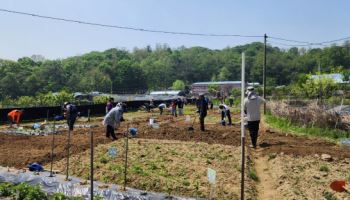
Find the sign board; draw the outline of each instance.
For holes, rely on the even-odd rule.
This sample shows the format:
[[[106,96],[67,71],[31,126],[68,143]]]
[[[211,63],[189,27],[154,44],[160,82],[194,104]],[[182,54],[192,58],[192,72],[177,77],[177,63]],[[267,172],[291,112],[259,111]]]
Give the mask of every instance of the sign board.
[[[118,152],[117,148],[113,147],[112,147],[108,149],[108,155],[113,158],[117,156]]]
[[[210,168],[208,168],[207,177],[208,175],[208,180],[210,184],[215,184],[216,180],[216,171]]]

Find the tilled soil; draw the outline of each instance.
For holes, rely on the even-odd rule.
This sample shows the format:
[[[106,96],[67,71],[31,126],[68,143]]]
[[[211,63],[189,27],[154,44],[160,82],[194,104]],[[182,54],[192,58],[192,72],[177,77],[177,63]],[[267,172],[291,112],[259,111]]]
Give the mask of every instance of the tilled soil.
[[[174,118],[168,115],[163,116],[157,116],[156,120],[160,125],[160,129],[155,129],[148,125],[148,118],[144,117],[124,122],[117,132],[117,137],[121,138],[128,127],[134,127],[138,128],[138,133],[137,138],[158,139],[206,142],[210,144],[221,144],[237,146],[240,145],[240,128],[239,124],[231,126],[222,126],[218,124],[210,124],[206,126],[207,131],[203,132],[199,131],[198,117],[194,127],[194,132],[187,129],[192,126],[192,122],[185,122],[185,117]],[[296,136],[283,134],[263,127],[260,131],[259,144],[258,150],[264,154],[277,153],[283,152],[284,154],[305,156],[309,155],[326,153],[339,158],[350,157],[350,151],[341,148],[337,145],[326,140],[308,137]],[[24,167],[30,163],[35,162],[45,164],[50,162],[51,144],[52,136],[19,136],[0,134],[0,165],[5,166]],[[72,133],[71,148],[71,154],[79,153],[89,149],[90,143],[89,129],[77,129]],[[67,130],[61,134],[55,136],[55,160],[60,160],[66,156],[66,152]],[[94,145],[109,143],[111,140],[105,137],[105,131],[104,127],[98,127],[93,129],[94,135]],[[246,135],[247,144],[249,144],[249,134]],[[100,121],[95,123],[100,125]]]

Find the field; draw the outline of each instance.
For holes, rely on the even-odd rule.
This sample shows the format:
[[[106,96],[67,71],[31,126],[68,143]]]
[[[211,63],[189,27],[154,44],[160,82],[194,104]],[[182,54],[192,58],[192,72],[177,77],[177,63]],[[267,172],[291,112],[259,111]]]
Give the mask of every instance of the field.
[[[240,125],[228,126],[219,125],[219,114],[217,110],[209,112],[207,119],[207,132],[200,132],[197,117],[193,132],[188,130],[194,118],[193,109],[187,109],[186,114],[192,116],[189,121],[183,116],[175,118],[169,115],[160,116],[156,113],[132,112],[125,114],[126,120],[118,130],[117,136],[119,140],[115,141],[105,138],[105,131],[101,124],[102,118],[94,118],[90,123],[101,126],[93,129],[95,145],[95,178],[101,182],[123,184],[124,141],[123,135],[128,127],[138,127],[138,135],[134,138],[130,139],[129,150],[128,186],[140,189],[165,193],[172,195],[208,198],[209,190],[209,185],[206,175],[208,167],[217,171],[217,179],[215,187],[216,199],[239,199],[240,177]],[[272,129],[267,124],[262,123],[259,140],[259,147],[255,150],[247,148],[246,186],[245,193],[247,199],[327,199],[333,198],[344,199],[348,193],[335,193],[328,187],[332,180],[343,179],[350,181],[350,151],[341,147],[332,141],[314,137],[298,136]],[[21,168],[32,162],[40,162],[48,166],[50,160],[51,144],[51,136],[20,136],[0,134],[0,165]],[[89,177],[89,128],[80,128],[73,131],[71,145],[71,174],[85,179]],[[64,173],[65,167],[65,152],[67,131],[55,136],[55,161],[54,168]],[[107,153],[109,147],[115,147],[119,150],[116,158],[110,158]],[[148,126],[149,117],[154,117],[160,126],[158,129]],[[322,154],[328,154],[332,157],[332,161],[326,161],[321,158]],[[233,121],[238,122],[239,113],[234,113]],[[245,140],[249,144],[249,133]],[[80,125],[88,122],[81,121]]]

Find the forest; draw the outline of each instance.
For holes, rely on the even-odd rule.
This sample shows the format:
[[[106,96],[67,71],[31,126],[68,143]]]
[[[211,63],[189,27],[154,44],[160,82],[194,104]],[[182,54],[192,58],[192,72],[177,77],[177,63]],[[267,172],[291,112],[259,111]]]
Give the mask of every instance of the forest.
[[[240,80],[241,53],[246,52],[246,78],[248,82],[257,82],[262,83],[262,70],[264,55],[264,43],[255,42],[245,45],[225,48],[221,50],[215,50],[202,47],[194,47],[188,48],[184,47],[172,48],[165,44],[160,44],[153,47],[135,48],[131,51],[113,48],[102,52],[94,51],[80,56],[76,56],[63,59],[51,60],[45,59],[41,56],[24,57],[14,61],[0,59],[0,100],[4,98],[16,98],[20,96],[31,96],[64,90],[72,92],[85,92],[94,91],[120,93],[132,93],[169,88],[177,80],[181,80],[187,85],[200,81]],[[349,81],[350,63],[350,42],[346,42],[340,46],[335,45],[323,48],[296,48],[284,49],[267,45],[267,86],[287,85],[294,83],[306,74],[317,73],[319,68],[322,73],[339,72],[345,74],[345,79]]]

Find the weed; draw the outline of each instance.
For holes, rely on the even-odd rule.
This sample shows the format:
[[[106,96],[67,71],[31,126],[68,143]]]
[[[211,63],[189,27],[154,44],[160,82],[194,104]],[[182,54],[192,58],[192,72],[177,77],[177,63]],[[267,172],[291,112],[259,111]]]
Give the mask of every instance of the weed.
[[[323,172],[329,172],[330,171],[328,167],[326,165],[322,165],[319,170]]]
[[[321,128],[314,126],[315,127],[307,126],[301,126],[295,125],[289,120],[285,118],[281,117],[277,117],[270,114],[266,114],[268,115],[265,115],[265,120],[271,127],[279,129],[285,132],[293,133],[301,135],[307,135],[318,136],[334,140],[341,138],[346,138],[347,134],[346,131],[344,131],[337,129]]]
[[[62,193],[56,193],[50,197],[50,200],[67,200],[68,198]]]
[[[101,163],[106,164],[108,163],[108,158],[104,155],[102,155],[99,160]]]
[[[333,193],[326,191],[323,192],[323,197],[327,200],[338,200],[334,195]]]
[[[151,163],[149,167],[147,168],[150,170],[155,170],[159,169],[155,163]]]
[[[184,180],[182,183],[183,185],[187,187],[190,186],[190,182],[188,180]]]
[[[277,154],[273,153],[274,154],[269,154],[268,157],[268,161],[269,161],[276,158],[277,156]]]
[[[259,178],[254,170],[250,170],[248,174],[248,177],[257,182],[259,181]]]
[[[132,167],[131,171],[136,174],[143,176],[148,176],[149,174],[143,170],[144,169],[140,166],[136,165]]]

